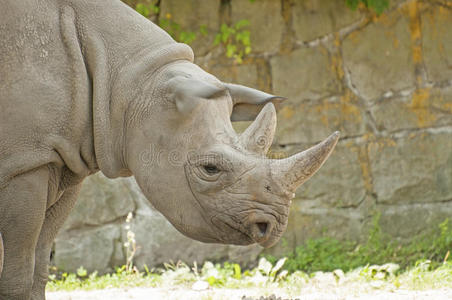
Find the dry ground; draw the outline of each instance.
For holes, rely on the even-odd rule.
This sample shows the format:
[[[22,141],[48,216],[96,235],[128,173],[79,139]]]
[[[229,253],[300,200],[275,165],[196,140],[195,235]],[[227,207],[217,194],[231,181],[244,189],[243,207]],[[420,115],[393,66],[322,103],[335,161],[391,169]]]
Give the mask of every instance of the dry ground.
[[[177,288],[173,289],[149,288],[117,289],[89,291],[57,292],[47,292],[47,300],[134,300],[167,299],[199,300],[206,299],[243,299],[246,295],[246,300],[265,299],[289,299],[312,300],[356,300],[360,299],[364,300],[419,300],[423,299],[428,300],[448,300],[452,299],[452,287],[445,289],[419,291],[398,289],[392,290],[372,290],[372,287],[367,291],[361,289],[355,290],[348,287],[339,287],[327,290],[313,286],[302,289],[301,293],[289,295],[284,290],[240,289],[229,289],[213,288],[201,291],[197,291],[190,289]],[[269,297],[269,295],[274,295],[277,297]],[[260,298],[263,296],[267,298]]]

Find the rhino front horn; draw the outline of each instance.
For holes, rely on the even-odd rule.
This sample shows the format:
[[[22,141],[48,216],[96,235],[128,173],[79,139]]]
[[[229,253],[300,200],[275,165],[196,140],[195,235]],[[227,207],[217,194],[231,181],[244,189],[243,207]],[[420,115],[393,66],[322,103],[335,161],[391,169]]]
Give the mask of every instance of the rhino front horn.
[[[293,192],[302,184],[316,173],[327,159],[332,152],[339,139],[340,132],[336,131],[326,139],[320,143],[304,151],[287,158],[278,160],[272,160],[272,171],[274,178],[280,182],[282,186]]]

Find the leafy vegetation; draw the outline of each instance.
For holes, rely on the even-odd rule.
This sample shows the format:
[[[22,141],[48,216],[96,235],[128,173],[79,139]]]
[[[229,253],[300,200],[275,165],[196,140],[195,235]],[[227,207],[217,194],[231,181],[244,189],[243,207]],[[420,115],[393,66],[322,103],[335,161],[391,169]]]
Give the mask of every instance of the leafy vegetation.
[[[275,290],[280,289],[291,295],[297,295],[304,287],[324,285],[328,287],[340,285],[352,285],[356,293],[356,284],[365,288],[365,284],[369,284],[372,288],[391,290],[395,288],[418,290],[443,288],[452,285],[452,263],[446,262],[435,268],[429,260],[422,261],[402,272],[398,272],[398,265],[394,264],[374,265],[367,265],[345,273],[340,270],[335,270],[329,273],[317,272],[310,274],[300,271],[289,273],[282,267],[285,261],[280,261],[274,265],[262,257],[257,268],[242,272],[237,264],[226,263],[222,265],[206,262],[200,269],[196,266],[190,267],[182,263],[167,265],[165,269],[160,269],[142,272],[135,270],[127,271],[125,267],[118,268],[115,273],[100,276],[95,272],[89,275],[82,267],[76,274],[63,273],[60,278],[51,277],[47,287],[47,291],[61,291],[86,290],[118,288],[149,287],[170,288],[197,288],[206,289],[210,287],[234,289],[241,288],[254,288]]]
[[[330,238],[322,238],[308,241],[286,257],[279,259],[272,257],[261,257],[256,268],[243,270],[239,264],[226,262],[222,264],[206,262],[200,269],[196,263],[191,267],[182,262],[165,264],[163,268],[150,270],[144,265],[144,273],[131,265],[133,260],[133,250],[128,257],[126,265],[117,269],[114,273],[100,276],[95,272],[90,274],[81,266],[75,274],[62,273],[58,276],[54,274],[50,275],[47,290],[52,291],[59,290],[96,289],[138,287],[193,287],[197,284],[205,287],[228,288],[281,288],[291,293],[298,293],[302,287],[323,278],[335,278],[335,282],[372,282],[372,287],[389,288],[423,289],[444,287],[452,284],[452,262],[448,261],[452,244],[452,230],[447,219],[441,223],[436,231],[413,239],[410,243],[404,245],[388,242],[388,237],[383,234],[379,226],[379,216],[374,219],[373,228],[366,243],[360,245],[350,242],[343,242]],[[131,238],[126,246],[134,244]]]
[[[224,46],[226,57],[231,58],[238,64],[242,63],[244,57],[251,52],[250,31],[246,29],[249,25],[249,21],[245,19],[237,21],[234,25],[222,24],[219,31],[215,35],[215,39],[212,46]],[[160,13],[159,2],[153,3],[140,3],[135,4],[135,10],[145,17],[150,18],[158,15],[158,25],[174,38],[176,40],[183,43],[190,44],[194,42],[197,38],[208,35],[209,33],[206,25],[201,25],[198,30],[192,31],[184,30],[181,25],[172,19],[172,15],[168,13],[164,15]]]
[[[150,17],[152,13],[154,14],[158,14],[160,10],[160,8],[158,5],[150,3],[147,4],[143,3],[138,3],[137,5],[136,3],[135,9],[136,11],[145,17],[148,18]]]
[[[373,227],[365,244],[359,244],[347,241],[339,241],[333,238],[326,237],[322,238],[309,240],[303,245],[297,247],[295,251],[287,255],[288,258],[285,264],[285,268],[290,272],[294,272],[300,270],[310,273],[317,271],[332,271],[336,269],[340,269],[344,271],[349,271],[361,266],[377,264],[378,265],[390,262],[398,264],[402,270],[415,266],[421,261],[429,260],[431,267],[436,267],[440,265],[448,259],[452,248],[452,230],[448,219],[441,223],[435,231],[413,238],[409,243],[403,244],[391,241],[389,237],[383,234],[379,225],[379,215],[374,220]],[[269,262],[275,262],[276,258],[268,256]]]
[[[249,24],[249,20],[243,19],[236,22],[233,26],[229,26],[226,24],[222,24],[219,32],[216,36],[214,42],[214,46],[222,44],[226,50],[226,56],[229,58],[234,58],[237,63],[243,63],[243,57],[251,52],[250,31],[245,29]]]
[[[231,25],[223,23],[220,27],[220,30],[215,35],[213,46],[224,46],[226,57],[234,59],[234,63],[241,64],[245,56],[251,53],[252,50],[250,37],[251,33],[247,28],[250,24],[249,20],[243,19]],[[147,18],[151,18],[151,16],[158,16],[158,25],[170,34],[177,41],[188,44],[192,44],[195,40],[201,36],[208,36],[207,25],[202,25],[195,31],[184,30],[181,25],[174,21],[169,13],[165,15],[160,14],[160,9],[159,2],[152,3],[146,2],[140,2],[135,5],[135,10]],[[356,10],[361,3],[366,8],[374,10],[378,16],[382,13],[389,7],[389,0],[345,0],[346,5],[351,9]],[[255,0],[248,0],[254,4]]]
[[[377,15],[379,15],[383,13],[389,6],[389,0],[346,0],[346,5],[353,10],[357,9],[360,3],[362,3],[366,8],[373,9]]]

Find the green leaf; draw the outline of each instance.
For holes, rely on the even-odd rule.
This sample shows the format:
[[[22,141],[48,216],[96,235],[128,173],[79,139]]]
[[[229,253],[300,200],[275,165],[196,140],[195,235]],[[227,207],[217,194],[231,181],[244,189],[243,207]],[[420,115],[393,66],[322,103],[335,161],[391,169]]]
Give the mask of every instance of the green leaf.
[[[214,286],[216,284],[217,280],[214,276],[211,276],[207,278],[207,282],[208,282],[210,286]]]
[[[219,32],[215,37],[213,44],[214,46],[218,46],[216,45],[220,44],[221,40],[221,35]]]
[[[227,24],[225,24],[223,23],[220,28],[220,31],[223,33],[227,31],[228,29],[228,28]]]
[[[246,19],[242,19],[238,21],[237,21],[234,26],[234,28],[238,30],[242,28],[243,27],[248,26],[250,23],[250,21]]]
[[[226,32],[223,33],[221,37],[221,41],[224,43],[226,43],[229,37],[230,33],[226,31]]]
[[[76,272],[79,277],[83,277],[87,276],[87,270],[82,266],[80,266],[77,270]]]
[[[193,42],[196,38],[196,33],[192,32],[188,32],[182,31],[179,35],[179,41],[180,41],[184,43],[189,44]]]
[[[207,26],[205,25],[201,25],[199,29],[199,31],[203,36],[207,36],[208,34]]]
[[[154,13],[154,14],[158,14],[160,10],[160,7],[156,5],[152,5],[150,6]]]
[[[241,279],[241,270],[240,265],[236,264],[233,264],[234,269],[234,273],[233,277],[236,279]]]
[[[226,47],[226,56],[230,58],[230,57],[234,57],[232,56],[236,53],[237,47],[235,45],[231,44],[227,44]]]
[[[147,6],[142,3],[138,3],[135,8],[136,11],[145,17],[148,18],[150,14],[150,10],[149,10],[148,6]]]
[[[346,0],[346,4],[350,9],[355,10],[356,10],[360,1],[361,0]]]
[[[373,8],[375,11],[377,15],[379,15],[383,13],[385,9],[389,7],[389,0],[372,0],[373,3]],[[369,0],[369,4],[370,2],[371,0]]]

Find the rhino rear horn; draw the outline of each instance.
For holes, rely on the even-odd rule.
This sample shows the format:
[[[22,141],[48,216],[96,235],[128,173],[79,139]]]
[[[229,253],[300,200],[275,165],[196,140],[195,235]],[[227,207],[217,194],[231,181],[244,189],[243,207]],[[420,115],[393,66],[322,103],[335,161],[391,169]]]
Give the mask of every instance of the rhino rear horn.
[[[255,119],[265,104],[270,102],[274,104],[277,109],[279,104],[287,98],[276,96],[251,88],[236,84],[224,83],[229,92],[232,98],[234,107],[231,116],[231,121],[251,121]]]

